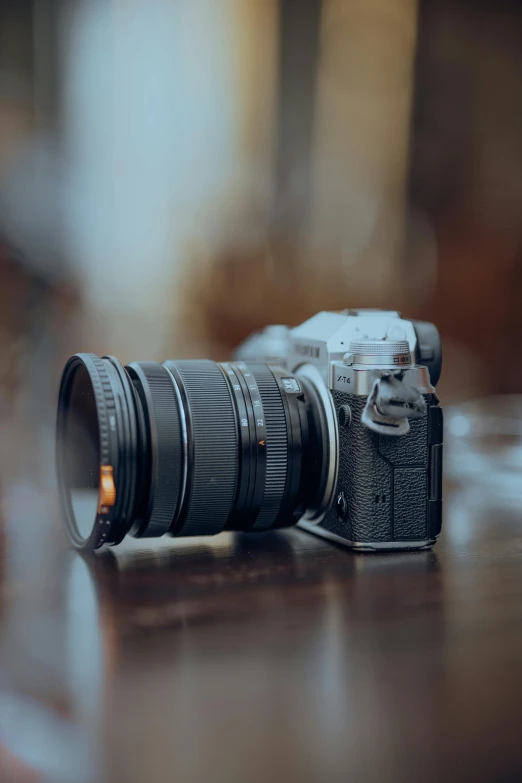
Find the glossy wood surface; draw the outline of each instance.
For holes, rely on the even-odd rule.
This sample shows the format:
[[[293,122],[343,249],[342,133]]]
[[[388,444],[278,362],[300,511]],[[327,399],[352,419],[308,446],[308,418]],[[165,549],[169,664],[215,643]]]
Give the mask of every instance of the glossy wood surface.
[[[447,489],[445,530],[434,551],[415,554],[357,555],[298,530],[254,536],[226,534],[210,539],[125,544],[87,561],[67,550],[58,529],[50,536],[44,520],[53,515],[53,504],[22,488],[15,503],[19,525],[7,525],[2,561],[0,719],[2,781],[60,781],[264,783],[268,781],[391,781],[522,781],[522,516],[518,507],[490,501],[477,490]]]

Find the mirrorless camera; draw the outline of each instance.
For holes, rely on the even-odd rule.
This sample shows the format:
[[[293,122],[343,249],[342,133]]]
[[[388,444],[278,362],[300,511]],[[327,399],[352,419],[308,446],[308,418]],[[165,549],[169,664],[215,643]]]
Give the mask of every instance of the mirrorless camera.
[[[261,531],[295,525],[362,551],[422,549],[433,545],[441,529],[442,497],[442,411],[434,388],[441,371],[441,346],[438,331],[432,324],[402,319],[397,311],[322,312],[294,329],[273,325],[240,345],[233,362],[192,361],[134,362],[125,367],[115,358],[76,353],[65,366],[60,389],[57,428],[57,465],[61,500],[70,537],[77,548],[90,549],[121,542],[127,534],[139,537],[210,535],[226,530]]]

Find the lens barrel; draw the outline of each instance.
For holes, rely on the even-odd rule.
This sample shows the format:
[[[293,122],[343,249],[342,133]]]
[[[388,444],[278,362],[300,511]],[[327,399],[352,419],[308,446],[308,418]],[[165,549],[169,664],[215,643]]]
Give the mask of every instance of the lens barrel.
[[[64,368],[59,396],[57,430],[57,466],[60,495],[70,537],[76,548],[91,549],[120,542],[127,534],[139,537],[211,535],[224,530],[266,530],[293,524],[323,490],[324,472],[317,468],[326,461],[327,437],[318,408],[318,398],[307,379],[296,377],[283,368],[264,364],[239,362],[218,364],[209,360],[153,362],[134,362],[125,368],[113,357],[100,358],[92,354],[76,354]]]

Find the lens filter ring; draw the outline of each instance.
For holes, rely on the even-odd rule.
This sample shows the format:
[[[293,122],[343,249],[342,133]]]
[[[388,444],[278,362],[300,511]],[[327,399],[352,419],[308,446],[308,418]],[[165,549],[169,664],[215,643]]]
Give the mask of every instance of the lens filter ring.
[[[115,509],[117,494],[114,484],[118,474],[115,426],[115,399],[107,371],[102,359],[93,354],[75,354],[67,363],[63,373],[60,387],[57,423],[57,468],[60,497],[70,538],[75,546],[80,549],[96,549],[107,543],[119,543],[125,534],[117,530]],[[97,440],[97,476],[91,476],[93,485],[97,486],[98,504],[92,515],[92,527],[89,523],[89,532],[80,530],[72,502],[71,467],[75,445],[70,438],[71,417],[74,413],[71,409],[71,394],[83,368],[85,374],[83,395],[88,396],[92,394],[95,406],[96,422],[92,423],[92,438]],[[102,470],[109,471],[114,488],[114,494],[110,504],[102,504],[101,488],[98,484]]]

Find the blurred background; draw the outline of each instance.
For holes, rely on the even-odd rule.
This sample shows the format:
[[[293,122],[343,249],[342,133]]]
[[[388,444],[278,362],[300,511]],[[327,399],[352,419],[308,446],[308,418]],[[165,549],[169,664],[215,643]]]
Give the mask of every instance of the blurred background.
[[[116,354],[121,361],[208,357],[221,360],[252,331],[270,323],[296,324],[320,310],[362,306],[398,309],[406,316],[436,322],[444,342],[444,366],[439,392],[452,424],[446,444],[463,437],[454,465],[466,465],[476,477],[493,476],[487,489],[520,499],[522,461],[522,239],[522,4],[507,0],[0,0],[0,553],[0,616],[6,594],[22,577],[27,586],[3,618],[11,639],[0,650],[11,664],[0,672],[0,685],[52,705],[53,721],[68,711],[69,689],[57,700],[65,663],[56,647],[65,622],[52,612],[56,537],[62,536],[54,499],[54,415],[60,371],[69,354],[79,351]],[[453,540],[468,541],[484,497],[471,493],[453,505]],[[61,724],[56,728],[46,713],[33,726],[36,748],[44,726],[81,755]],[[19,704],[0,713],[0,744],[16,713],[27,724]],[[467,437],[485,424],[485,454]],[[95,694],[91,683],[79,665],[78,692]],[[48,780],[71,780],[71,768],[48,771]],[[92,655],[92,637],[85,631],[86,656]],[[77,600],[88,601],[84,587],[78,583]],[[39,675],[30,681],[36,649]],[[51,575],[51,587],[34,591]],[[7,560],[5,541],[15,556]]]
[[[111,0],[4,0],[0,4],[0,418],[3,434],[25,428],[33,464],[24,457],[23,472],[46,470],[39,454],[50,445],[57,381],[65,358],[77,349],[116,354],[121,360],[208,356],[220,359],[252,331],[268,323],[296,324],[320,309],[366,306],[400,309],[404,315],[437,322],[444,340],[445,364],[440,390],[445,402],[522,389],[522,363],[517,360],[522,339],[522,49],[522,10],[518,3],[411,0]]]

